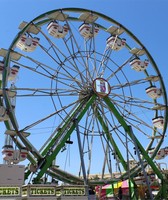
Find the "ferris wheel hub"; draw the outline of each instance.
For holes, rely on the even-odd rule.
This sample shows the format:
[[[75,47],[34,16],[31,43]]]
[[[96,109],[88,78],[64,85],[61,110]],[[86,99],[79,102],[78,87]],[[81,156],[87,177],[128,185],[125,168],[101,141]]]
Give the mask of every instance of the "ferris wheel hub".
[[[109,95],[111,90],[110,83],[109,85],[108,81],[102,78],[96,78],[93,82],[93,89],[96,94],[101,97],[104,97]]]

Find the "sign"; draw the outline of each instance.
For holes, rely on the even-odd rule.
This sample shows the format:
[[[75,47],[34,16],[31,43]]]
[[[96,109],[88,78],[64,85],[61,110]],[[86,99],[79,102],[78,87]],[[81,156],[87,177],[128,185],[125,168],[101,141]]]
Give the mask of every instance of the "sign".
[[[93,89],[96,93],[98,96],[103,97],[108,96],[111,90],[109,83],[104,79],[102,78],[98,78],[94,80],[93,83]]]
[[[65,188],[64,187],[63,194],[63,195],[67,196],[71,195],[76,196],[84,196],[85,194],[85,188],[79,187],[81,188],[74,188],[76,187],[69,188],[71,187],[67,188],[69,187]]]
[[[84,196],[86,195],[85,188],[82,184],[82,186],[65,186],[47,185],[43,185],[37,184],[39,185],[27,185],[22,187],[22,197],[36,197],[37,199],[39,198],[43,198],[47,197],[49,199],[55,198],[62,195],[65,196]]]
[[[54,196],[55,198],[56,194],[56,187],[54,186],[46,186],[42,185],[44,186],[38,185],[26,185],[28,186],[23,186],[22,191],[22,197],[38,197],[36,196],[41,197],[52,197]]]
[[[86,187],[80,186],[59,186],[61,187],[57,187],[56,190],[56,195],[58,196],[62,195],[65,196],[84,196],[86,195],[85,188]]]
[[[31,187],[30,190],[29,195],[32,196],[55,196],[56,195],[55,191],[55,187]]]
[[[59,196],[61,194],[65,196],[85,196],[85,188],[83,187],[72,187],[70,186],[66,187],[62,186],[64,187],[58,188],[56,190],[57,196]]]
[[[0,187],[0,197],[13,197],[20,196],[20,187]]]

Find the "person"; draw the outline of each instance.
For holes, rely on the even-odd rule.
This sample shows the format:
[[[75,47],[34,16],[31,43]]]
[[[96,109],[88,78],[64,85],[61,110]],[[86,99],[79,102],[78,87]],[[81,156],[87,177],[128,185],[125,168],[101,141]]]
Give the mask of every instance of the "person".
[[[122,189],[123,188],[119,187],[118,192],[118,199],[121,200],[122,200]]]
[[[93,187],[89,187],[89,195],[95,195],[95,191]]]
[[[150,194],[148,188],[145,192],[145,199],[150,199]]]
[[[89,187],[89,200],[96,200],[96,198],[95,191],[93,187]]]

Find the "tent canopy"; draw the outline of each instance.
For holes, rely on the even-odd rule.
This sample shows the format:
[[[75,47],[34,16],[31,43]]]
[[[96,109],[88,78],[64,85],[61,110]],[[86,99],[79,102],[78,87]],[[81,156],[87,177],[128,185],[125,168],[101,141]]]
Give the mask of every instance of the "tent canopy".
[[[113,188],[116,189],[120,187],[123,188],[129,188],[129,181],[127,180],[123,180],[125,181],[116,182],[118,183],[108,184],[103,186],[102,189],[109,190],[107,189],[112,189],[112,184],[113,186]],[[134,187],[134,185],[131,181],[130,184],[131,182],[131,187]]]

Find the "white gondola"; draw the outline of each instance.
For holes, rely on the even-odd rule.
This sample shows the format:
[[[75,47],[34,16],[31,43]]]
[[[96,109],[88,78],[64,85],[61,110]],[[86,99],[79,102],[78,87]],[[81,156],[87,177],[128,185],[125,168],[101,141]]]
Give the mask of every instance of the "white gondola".
[[[9,72],[8,80],[11,81],[15,80],[18,74],[20,67],[16,65],[13,65],[10,69],[10,74]]]
[[[63,26],[58,23],[59,22],[53,21],[49,23],[47,27],[48,33],[52,36],[56,38],[64,38],[67,34],[69,29],[67,24],[66,24]]]
[[[93,27],[93,26],[87,23],[83,23],[79,28],[79,31],[82,36],[86,39],[88,39],[94,37],[98,34],[99,30],[100,29],[96,26]]]
[[[12,162],[13,160],[14,153],[14,149],[12,145],[5,145],[2,149],[2,156],[5,161]]]
[[[150,62],[146,59],[143,61],[138,58],[136,58],[131,61],[130,62],[131,68],[138,72],[140,71],[144,71],[147,67],[149,63]]]
[[[157,86],[153,86],[146,88],[146,91],[147,95],[153,99],[155,99],[159,98],[162,94],[162,93],[161,89],[156,87]]]
[[[33,38],[29,37],[26,35],[22,35],[16,45],[16,47],[17,47],[23,51],[28,52],[33,52],[39,44],[39,38],[35,37]]]
[[[20,67],[16,65],[13,65],[9,70],[8,80],[11,81],[15,80],[18,73]],[[0,61],[0,80],[2,80],[4,66],[4,62]]]
[[[144,176],[138,176],[134,178],[134,180],[137,186],[138,185],[144,185],[145,184],[145,180]]]
[[[167,157],[168,153],[168,147],[164,147],[166,148],[163,148],[158,151],[156,156],[155,159],[158,160],[165,158],[166,155]],[[154,150],[155,149],[149,151],[150,156],[151,155],[153,154]]]
[[[147,181],[144,175],[140,175],[142,176],[138,176],[134,178],[135,183],[138,185],[147,185]],[[154,182],[156,179],[156,178],[155,174],[147,174],[147,178],[150,184]]]
[[[28,153],[27,149],[23,148],[22,149],[18,150],[20,149],[15,150],[13,156],[13,162],[14,164],[18,164],[18,163],[23,161],[26,160]]]
[[[152,122],[154,126],[155,127],[159,129],[163,129],[164,125],[164,118],[161,116],[159,116],[154,118],[153,117]]]
[[[155,159],[158,160],[164,159],[166,155],[165,153],[165,149],[163,148],[158,151],[156,156]]]
[[[13,82],[7,92],[9,96],[12,108],[15,109],[16,103],[16,94],[17,94],[15,85],[14,84]]]
[[[2,80],[2,76],[4,67],[4,62],[2,61],[0,61],[0,80]]]
[[[151,183],[155,182],[156,180],[156,175],[152,173],[153,174],[149,174],[149,176]]]
[[[13,164],[18,164],[20,161],[20,150],[16,149],[14,152],[13,160]]]
[[[119,38],[116,36],[110,36],[106,41],[107,47],[108,47],[116,51],[121,50],[124,46],[125,48],[126,41],[127,40],[123,38]]]
[[[150,156],[152,156],[155,150],[154,148],[148,151],[148,152]]]
[[[164,148],[165,152],[166,157],[168,154],[168,147],[166,147]]]
[[[11,106],[13,109],[14,110],[16,106],[16,96],[11,98],[10,97]]]
[[[5,121],[9,119],[9,115],[7,113],[6,109],[2,106],[0,106],[0,121]]]
[[[23,161],[27,159],[28,152],[27,149],[23,148],[20,150],[20,161]]]

